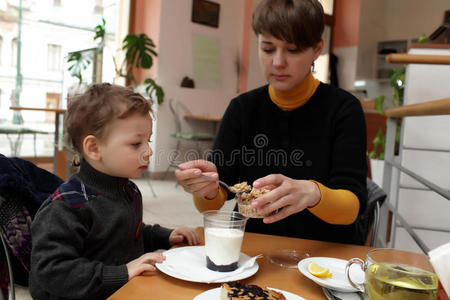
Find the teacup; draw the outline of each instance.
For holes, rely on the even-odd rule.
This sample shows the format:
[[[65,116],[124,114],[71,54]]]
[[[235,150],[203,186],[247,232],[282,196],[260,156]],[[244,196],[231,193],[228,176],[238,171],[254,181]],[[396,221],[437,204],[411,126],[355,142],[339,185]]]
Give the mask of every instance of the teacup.
[[[238,268],[238,264],[246,223],[248,218],[237,212],[233,211],[227,211],[212,210],[203,212],[205,243],[206,262],[207,268],[215,271],[224,272],[234,271]]]
[[[403,299],[426,300],[436,299],[436,294],[438,283],[438,279],[430,263],[425,255],[411,252],[394,249],[375,249],[367,252],[365,261],[358,258],[353,258],[348,261],[345,272],[350,284],[355,288],[364,293],[369,299],[374,300],[388,299],[397,300]],[[362,270],[365,271],[365,281],[363,284],[353,282],[350,276],[349,269],[353,263],[359,264]]]

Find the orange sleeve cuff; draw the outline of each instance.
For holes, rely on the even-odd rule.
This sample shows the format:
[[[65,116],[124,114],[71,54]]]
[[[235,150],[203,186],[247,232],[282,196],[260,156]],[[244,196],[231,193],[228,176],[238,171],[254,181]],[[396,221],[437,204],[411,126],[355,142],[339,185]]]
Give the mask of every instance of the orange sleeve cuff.
[[[350,191],[342,189],[331,189],[318,182],[311,180],[313,182],[317,184],[321,194],[321,198],[318,204],[307,209],[317,217],[326,222],[331,224],[342,225],[348,225],[353,223],[356,219],[358,215],[360,204],[356,195]]]
[[[207,199],[203,197],[199,197],[193,196],[193,201],[195,206],[200,213],[201,213],[208,210],[217,210],[221,208],[225,202],[227,198],[227,192],[223,187],[219,186],[219,188],[218,193],[216,197],[212,199]]]

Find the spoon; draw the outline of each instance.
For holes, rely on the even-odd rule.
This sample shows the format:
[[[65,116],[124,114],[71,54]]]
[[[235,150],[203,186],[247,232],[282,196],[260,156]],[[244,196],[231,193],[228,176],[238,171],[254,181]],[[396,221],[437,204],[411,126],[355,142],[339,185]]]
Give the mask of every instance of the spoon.
[[[202,174],[201,173],[201,177],[202,177],[209,180],[218,182],[219,184],[232,193],[237,194],[242,192],[235,193],[232,191],[232,187],[229,186],[229,185],[222,181],[217,178],[215,178]],[[176,168],[180,170],[183,170],[176,164],[171,163],[170,166]]]

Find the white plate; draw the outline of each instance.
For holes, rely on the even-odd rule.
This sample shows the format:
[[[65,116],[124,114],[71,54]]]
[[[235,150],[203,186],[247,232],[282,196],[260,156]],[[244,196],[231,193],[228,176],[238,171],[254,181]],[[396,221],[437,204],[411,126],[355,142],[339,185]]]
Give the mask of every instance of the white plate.
[[[220,299],[220,292],[221,288],[219,287],[220,288],[216,288],[208,290],[200,294],[193,298],[193,300],[203,300]],[[306,299],[299,296],[286,291],[269,287],[268,288],[278,292],[281,292],[286,298],[286,300],[306,300]]]
[[[171,249],[165,252],[166,259],[163,263],[155,265],[160,271],[170,276],[187,281],[209,283],[220,283],[239,280],[247,278],[253,275],[258,271],[259,267],[257,262],[252,266],[236,274],[236,271],[230,272],[218,272],[210,270],[206,267],[206,258],[204,246],[189,246]],[[239,267],[251,257],[241,252],[238,263]],[[175,259],[181,255],[188,258],[182,261],[177,260]],[[199,279],[199,277],[204,278],[208,278],[221,277],[215,280]]]
[[[311,257],[301,260],[298,264],[298,269],[302,274],[323,287],[342,292],[357,292],[357,289],[351,286],[347,279],[345,275],[345,268],[348,261],[340,259],[327,257]],[[313,275],[308,272],[307,267],[310,262],[314,262],[318,264],[323,267],[328,268],[332,274],[332,277],[328,278],[320,278]],[[354,282],[359,283],[364,282],[365,276],[363,272],[358,265],[352,265],[350,268],[350,275]]]
[[[347,300],[359,300],[363,299],[356,293],[346,292],[341,292],[329,289],[322,287],[323,291],[328,300],[336,300],[338,297],[338,299]]]

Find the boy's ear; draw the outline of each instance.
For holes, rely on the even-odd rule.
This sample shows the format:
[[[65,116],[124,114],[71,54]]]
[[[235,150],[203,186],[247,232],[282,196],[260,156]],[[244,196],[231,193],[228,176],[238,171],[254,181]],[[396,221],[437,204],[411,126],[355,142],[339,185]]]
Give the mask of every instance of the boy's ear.
[[[84,154],[85,155],[90,159],[94,161],[98,161],[101,158],[99,141],[96,137],[92,135],[89,135],[84,138],[82,146],[83,146],[83,150]]]

